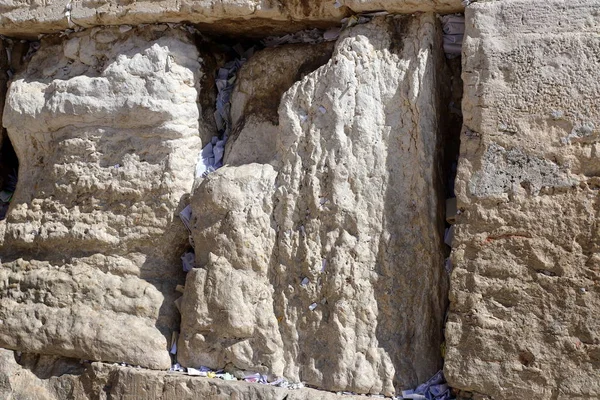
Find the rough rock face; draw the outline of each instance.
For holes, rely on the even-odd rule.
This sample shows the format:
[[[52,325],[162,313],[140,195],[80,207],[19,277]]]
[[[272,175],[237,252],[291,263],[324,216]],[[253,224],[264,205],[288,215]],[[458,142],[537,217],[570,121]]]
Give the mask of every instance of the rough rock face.
[[[600,22],[597,17],[598,1],[549,2],[503,1],[475,3],[468,7],[466,41],[463,49],[465,92],[463,107],[465,122],[457,181],[458,207],[464,210],[458,218],[453,254],[455,267],[451,281],[451,307],[446,336],[448,348],[445,367],[446,376],[453,386],[491,395],[495,399],[588,399],[600,397],[600,293],[599,166],[598,162],[600,111],[599,103],[591,100],[600,97],[598,65]]]
[[[232,123],[234,128],[225,153],[225,163],[234,166],[253,163],[275,163],[278,156],[277,147],[277,139],[280,130],[278,125],[279,119],[278,108],[281,97],[294,83],[324,64],[330,59],[333,48],[333,41],[319,44],[294,44],[265,49],[253,55],[245,66],[238,72],[237,83],[231,97],[231,109]]]
[[[126,399],[183,400],[201,399],[220,400],[236,399],[241,400],[320,400],[357,399],[362,398],[357,396],[342,396],[312,389],[289,390],[270,386],[240,382],[225,382],[215,379],[188,376],[177,374],[98,363],[89,363],[81,364],[76,361],[29,354],[15,357],[12,351],[0,349],[0,398],[4,400],[62,400],[66,399],[89,400]]]
[[[278,126],[271,123],[274,157],[261,157],[266,164],[246,164],[224,167],[204,179],[192,197],[194,239],[198,269],[188,274],[182,305],[182,320],[178,359],[183,365],[221,367],[226,365],[284,375],[324,389],[388,394],[424,381],[439,368],[441,333],[446,284],[442,266],[441,219],[438,213],[439,176],[436,169],[439,146],[438,123],[440,36],[434,14],[382,19],[343,32],[328,63],[294,84],[280,99]],[[247,154],[258,153],[263,140],[251,141],[253,129],[246,129],[244,142],[258,147],[245,149]],[[251,62],[243,68],[254,68]]]
[[[318,24],[325,26],[337,24],[342,18],[355,12],[368,12],[384,10],[391,12],[411,13],[420,11],[459,12],[464,8],[459,0],[340,0],[341,7],[337,8],[333,0],[285,0],[281,1],[265,0],[160,0],[128,1],[112,0],[99,2],[95,1],[32,0],[25,2],[13,0],[0,0],[0,34],[30,37],[40,32],[56,32],[77,25],[85,27],[105,25],[138,24],[160,22],[189,22],[200,25],[205,29],[219,32],[242,33],[257,36],[298,30],[310,25]],[[71,26],[67,17],[67,11],[71,21]]]
[[[6,349],[0,349],[0,397],[4,400],[19,400],[23,399],[34,400],[85,399],[79,377],[84,369],[82,365],[72,360],[55,358],[51,356],[28,355],[16,356],[14,352]],[[19,357],[21,365],[16,361]]]
[[[182,197],[191,190],[196,158],[201,145],[198,133],[198,101],[200,66],[196,47],[183,32],[158,26],[124,32],[117,28],[95,29],[72,35],[68,39],[48,38],[25,69],[10,83],[3,121],[20,160],[19,182],[6,223],[0,273],[0,345],[7,348],[86,359],[123,362],[153,368],[168,368],[170,360],[164,335],[178,323],[170,297],[180,277],[179,256],[187,239],[184,227],[175,215]]]
[[[276,236],[271,224],[273,209],[272,197],[277,174],[271,166],[253,164],[237,168],[224,167],[202,185],[193,201],[195,220],[193,237],[196,251],[196,263],[208,267],[191,271],[188,275],[182,303],[182,339],[179,346],[178,359],[185,366],[196,366],[205,365],[215,368],[223,367],[231,362],[239,369],[253,370],[256,366],[263,365],[261,372],[282,375],[284,371],[283,345],[273,307],[273,288],[269,281],[269,267]]]

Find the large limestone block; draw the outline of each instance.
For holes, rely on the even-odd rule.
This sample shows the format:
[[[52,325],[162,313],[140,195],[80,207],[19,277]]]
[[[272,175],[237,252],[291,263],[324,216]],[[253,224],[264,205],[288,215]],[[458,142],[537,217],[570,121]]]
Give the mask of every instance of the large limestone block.
[[[195,45],[183,32],[159,27],[123,32],[117,28],[94,29],[61,39],[46,39],[25,70],[14,78],[9,87],[3,121],[20,161],[19,181],[6,222],[0,272],[0,344],[8,348],[87,359],[124,362],[154,368],[167,368],[170,363],[165,335],[177,322],[171,296],[181,274],[179,257],[188,238],[176,212],[184,195],[191,190],[196,159],[201,146],[198,130],[198,104],[200,66]]]
[[[440,327],[442,322],[445,286],[441,263],[440,218],[437,214],[439,181],[436,164],[439,141],[437,121],[438,99],[439,33],[434,15],[426,14],[413,18],[384,19],[348,32],[338,42],[331,61],[292,87],[284,97],[280,109],[282,132],[279,142],[281,165],[277,183],[275,219],[279,229],[278,255],[276,312],[285,317],[282,328],[286,342],[294,345],[287,348],[288,372],[320,387],[389,394],[427,379],[439,366]],[[307,289],[298,288],[298,282],[303,275],[311,279]],[[319,304],[312,313],[307,308],[313,302]]]
[[[440,349],[446,282],[442,267],[441,219],[438,214],[440,181],[437,170],[439,144],[437,70],[442,65],[439,27],[432,13],[411,17],[378,19],[343,32],[329,61],[294,84],[281,98],[278,124],[271,123],[276,150],[268,165],[250,164],[224,167],[202,182],[192,197],[194,239],[198,269],[187,275],[178,358],[184,365],[221,367],[226,362],[238,368],[272,372],[328,390],[391,394],[425,380],[440,367]],[[239,75],[258,83],[261,79],[242,70]],[[228,282],[228,292],[220,289],[221,282]],[[244,127],[248,138],[254,130]],[[249,146],[244,152],[260,151]]]
[[[598,220],[600,179],[599,142],[600,107],[592,99],[600,97],[598,62],[600,20],[597,15],[599,1],[503,1],[475,3],[468,7],[463,72],[465,91],[463,106],[465,124],[456,187],[459,207],[464,211],[459,215],[452,256],[455,266],[451,281],[451,306],[446,335],[448,349],[445,366],[446,377],[453,386],[490,395],[497,399],[587,399],[600,397],[598,370],[600,366],[600,298],[599,289],[600,249]]]
[[[410,13],[422,11],[434,11],[446,13],[462,11],[463,7],[460,0],[339,0],[343,6],[338,8],[333,0],[285,0],[281,1],[263,0],[163,0],[123,1],[119,0],[95,1],[29,0],[25,2],[16,0],[0,0],[0,34],[16,36],[34,37],[39,33],[56,32],[77,25],[85,27],[163,22],[189,22],[201,25],[203,29],[220,32],[250,34],[256,36],[295,31],[312,25],[330,26],[338,23],[344,17],[356,12],[368,12],[384,10],[395,13]],[[67,17],[67,11],[71,20],[71,26]]]

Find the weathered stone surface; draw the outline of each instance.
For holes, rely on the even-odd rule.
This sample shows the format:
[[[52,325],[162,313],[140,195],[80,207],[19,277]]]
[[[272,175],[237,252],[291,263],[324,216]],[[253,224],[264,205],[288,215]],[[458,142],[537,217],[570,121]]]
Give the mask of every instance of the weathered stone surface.
[[[189,22],[201,25],[203,29],[217,32],[240,33],[258,36],[298,30],[308,26],[330,26],[338,23],[344,17],[356,12],[363,12],[385,10],[396,13],[410,13],[419,11],[458,12],[464,9],[460,0],[348,0],[339,0],[346,5],[337,9],[331,0],[286,0],[282,1],[260,0],[189,0],[182,1],[168,0],[123,1],[113,0],[100,2],[92,1],[30,0],[26,1],[8,0],[0,0],[0,34],[29,37],[42,33],[56,32],[70,27],[65,13],[69,4],[72,23],[84,27],[106,25],[139,24],[161,22]]]
[[[191,190],[196,159],[200,146],[197,100],[201,70],[195,45],[180,30],[166,30],[161,27],[147,27],[122,33],[118,28],[96,29],[72,35],[68,39],[48,38],[25,69],[10,84],[3,121],[20,160],[19,182],[6,223],[0,273],[0,345],[13,349],[87,359],[124,362],[154,368],[166,368],[171,364],[164,335],[179,323],[172,303],[175,285],[182,279],[179,257],[187,240],[187,234],[176,213],[183,196]]]
[[[268,371],[324,389],[388,394],[424,381],[439,368],[441,333],[446,284],[442,268],[441,217],[438,213],[440,177],[436,174],[439,145],[437,71],[441,64],[439,27],[433,13],[412,17],[384,18],[344,31],[328,63],[296,82],[280,99],[278,125],[271,124],[275,154],[262,160],[273,164],[225,166],[204,180],[192,196],[194,242],[198,269],[187,275],[178,359],[183,365],[221,367],[226,364],[245,369]],[[244,79],[260,84],[250,65]],[[251,128],[243,142],[263,147],[262,140],[251,141]],[[256,68],[256,73],[269,75],[269,71]]]
[[[55,358],[50,356],[44,356],[26,355],[18,356],[12,351],[0,348],[0,398],[4,400],[48,400],[71,399],[87,399],[80,381],[80,375],[84,369],[82,365],[72,360]],[[20,359],[20,364],[16,361]]]
[[[460,12],[464,10],[464,6],[461,2],[454,0],[366,0],[343,0],[342,3],[355,12],[368,12],[380,10],[385,10],[391,13],[404,13],[433,11],[443,13]]]
[[[117,399],[188,400],[227,400],[231,399],[246,400],[317,400],[358,399],[363,397],[355,396],[343,396],[307,388],[296,390],[289,390],[265,385],[235,382],[188,376],[183,374],[154,371],[101,363],[81,364],[68,360],[46,356],[22,355],[18,364],[12,351],[0,349],[0,397],[4,400],[62,400],[66,399],[89,400]]]
[[[234,129],[227,146],[224,159],[225,163],[234,166],[253,163],[276,163],[277,154],[277,138],[279,134],[278,119],[278,108],[282,95],[297,81],[324,64],[330,59],[333,49],[333,42],[317,44],[294,44],[264,49],[253,56],[238,73],[237,84],[231,96],[231,115]]]
[[[600,165],[598,161],[600,112],[599,103],[589,100],[600,97],[598,62],[600,51],[598,1],[512,1],[478,2],[468,7],[463,76],[465,83],[463,106],[465,122],[456,187],[459,207],[464,210],[459,217],[453,248],[454,270],[451,281],[451,308],[446,334],[448,348],[445,366],[446,377],[453,386],[490,395],[496,399],[583,399],[600,398],[600,335],[600,274],[599,209]]]

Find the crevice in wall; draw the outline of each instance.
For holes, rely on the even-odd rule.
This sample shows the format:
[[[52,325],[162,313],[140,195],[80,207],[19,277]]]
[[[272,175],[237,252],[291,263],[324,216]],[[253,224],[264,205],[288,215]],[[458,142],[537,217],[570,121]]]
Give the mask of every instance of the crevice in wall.
[[[445,114],[442,119],[446,125],[446,129],[442,138],[442,146],[443,150],[441,160],[442,177],[444,184],[444,193],[445,199],[443,200],[445,221],[444,222],[444,257],[445,259],[443,267],[449,281],[452,271],[452,264],[450,256],[454,231],[453,226],[457,212],[454,188],[454,181],[456,177],[460,143],[460,134],[462,127],[462,113],[460,107],[462,95],[461,62],[461,58],[455,58],[451,59],[447,59],[447,64],[449,76],[449,97],[447,97]],[[445,339],[445,329],[449,308],[449,302],[447,302],[444,312],[444,321],[443,336]],[[444,340],[442,345],[441,352],[443,358],[445,357],[446,345]]]
[[[446,199],[455,199],[454,182],[456,175],[460,143],[460,135],[463,121],[461,108],[462,94],[461,63],[461,58],[446,59],[449,76],[449,96],[447,100],[446,108],[444,117],[447,128],[442,139],[443,153],[441,161],[442,165],[444,185]],[[447,210],[446,215],[446,220],[453,221],[452,210]],[[447,229],[452,225],[447,222]]]
[[[444,255],[445,259],[443,267],[449,281],[452,271],[451,253],[454,230],[453,226],[457,215],[460,211],[456,208],[456,196],[454,188],[454,182],[456,177],[460,147],[460,134],[462,129],[463,121],[461,104],[463,95],[462,66],[461,50],[464,31],[464,14],[452,14],[440,18],[443,29],[443,48],[445,53],[446,75],[446,83],[444,103],[441,112],[441,122],[445,127],[442,136],[442,153],[440,159],[441,174],[444,185],[443,200],[444,226]],[[443,337],[445,341],[445,329],[450,304],[447,300],[444,315]],[[441,350],[442,358],[445,358],[446,343],[444,340]]]
[[[7,215],[13,195],[16,189],[18,178],[19,161],[15,152],[12,144],[5,130],[2,130],[2,137],[0,143],[0,221],[5,219]]]
[[[42,379],[49,379],[67,374],[72,375],[80,375],[84,372],[86,362],[82,360],[57,356],[30,353],[14,352],[15,361],[24,368],[29,370],[36,375],[37,378]]]

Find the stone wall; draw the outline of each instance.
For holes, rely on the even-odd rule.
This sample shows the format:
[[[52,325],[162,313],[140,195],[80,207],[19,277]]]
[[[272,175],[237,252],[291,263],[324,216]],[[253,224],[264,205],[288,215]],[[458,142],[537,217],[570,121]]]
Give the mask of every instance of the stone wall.
[[[445,367],[446,376],[453,386],[490,395],[495,399],[588,399],[600,397],[600,382],[597,371],[600,366],[600,294],[599,287],[600,249],[598,221],[599,211],[600,166],[598,162],[600,111],[597,99],[600,95],[598,64],[600,60],[598,1],[536,2],[516,1],[478,2],[468,7],[466,16],[468,23],[463,52],[463,76],[465,87],[463,106],[465,129],[461,139],[460,163],[456,185],[460,210],[452,255],[455,266],[451,281],[451,305],[446,334],[448,349]]]

